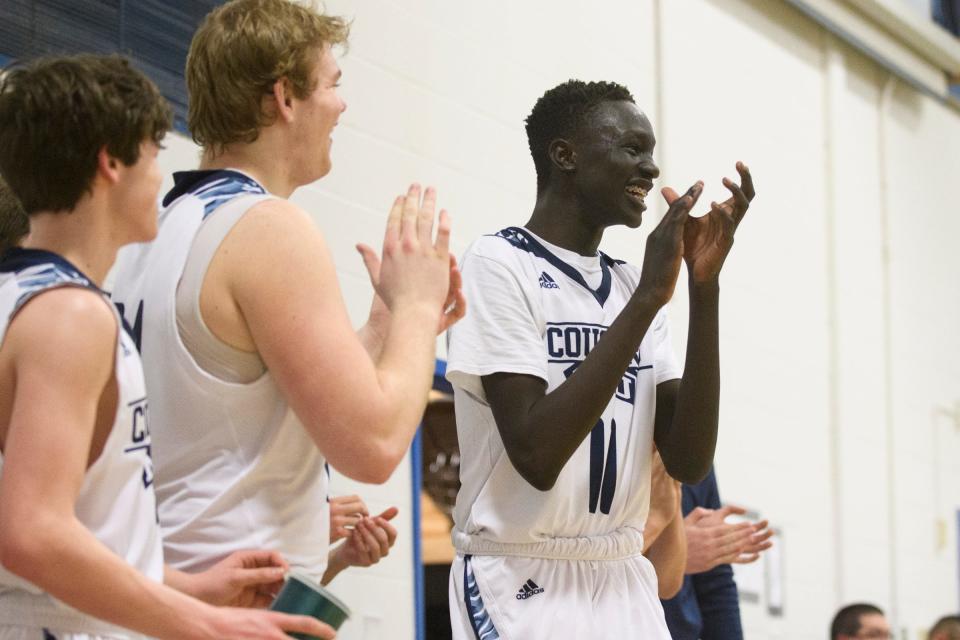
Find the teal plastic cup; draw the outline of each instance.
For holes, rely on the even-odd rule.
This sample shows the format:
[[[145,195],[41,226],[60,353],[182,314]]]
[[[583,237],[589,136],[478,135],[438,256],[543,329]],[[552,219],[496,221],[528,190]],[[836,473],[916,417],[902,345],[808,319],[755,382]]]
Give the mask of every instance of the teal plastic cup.
[[[337,630],[349,617],[351,612],[344,603],[301,570],[293,569],[287,573],[285,584],[270,607],[271,610],[294,614],[312,616]],[[298,633],[288,633],[293,637],[302,640],[321,640],[315,636]]]

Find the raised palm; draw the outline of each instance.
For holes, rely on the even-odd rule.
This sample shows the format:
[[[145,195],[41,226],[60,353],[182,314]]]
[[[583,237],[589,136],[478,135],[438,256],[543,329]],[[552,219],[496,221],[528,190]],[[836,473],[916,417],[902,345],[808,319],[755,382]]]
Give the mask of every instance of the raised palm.
[[[731,180],[724,178],[723,183],[731,192],[731,197],[721,203],[711,202],[711,211],[700,217],[688,216],[684,226],[684,258],[689,272],[694,282],[708,282],[717,278],[727,255],[732,247],[736,230],[755,195],[753,181],[748,168],[741,162],[737,162],[737,170],[741,178],[741,185],[737,184]]]

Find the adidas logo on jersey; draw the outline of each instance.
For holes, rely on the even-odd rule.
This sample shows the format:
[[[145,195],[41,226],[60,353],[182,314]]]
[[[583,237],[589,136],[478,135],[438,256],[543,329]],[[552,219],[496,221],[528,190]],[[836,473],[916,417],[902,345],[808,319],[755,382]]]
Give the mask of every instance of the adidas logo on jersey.
[[[539,279],[539,284],[541,288],[552,289],[559,289],[558,285],[549,274],[543,271]]]
[[[535,595],[543,593],[544,589],[540,587],[529,578],[520,589],[516,595],[516,599],[520,600],[524,600]],[[555,282],[553,286],[556,286]]]

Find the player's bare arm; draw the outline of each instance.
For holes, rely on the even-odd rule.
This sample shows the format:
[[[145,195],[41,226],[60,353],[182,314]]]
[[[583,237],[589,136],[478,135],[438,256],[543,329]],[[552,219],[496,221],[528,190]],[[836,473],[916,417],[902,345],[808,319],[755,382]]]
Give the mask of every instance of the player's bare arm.
[[[658,585],[658,598],[667,599],[674,597],[682,587],[687,554],[687,544],[683,518],[678,506],[676,514],[644,554],[652,564],[657,575]]]
[[[657,408],[655,426],[655,441],[670,475],[692,485],[706,476],[712,463],[717,438],[720,388],[719,359],[719,277],[723,263],[733,244],[735,232],[755,195],[752,177],[745,164],[738,162],[737,167],[741,180],[740,185],[726,178],[722,182],[731,192],[731,197],[722,203],[711,202],[711,209],[705,216],[688,218],[684,227],[683,252],[689,279],[690,313],[685,364],[683,379],[663,382],[657,387]],[[669,202],[676,197],[676,193],[665,193]]]
[[[240,220],[224,241],[210,265],[201,294],[201,310],[215,336],[240,349],[259,352],[294,411],[330,464],[349,477],[364,482],[384,482],[406,452],[423,410],[433,368],[436,330],[450,289],[449,218],[442,210],[434,240],[435,192],[427,188],[422,204],[420,188],[415,186],[394,202],[387,225],[382,260],[377,273],[377,292],[389,311],[389,322],[378,358],[372,359],[348,318],[329,251],[320,232],[306,213],[288,201],[272,200],[256,205]]]
[[[37,296],[24,307],[10,325],[3,348],[4,369],[10,366],[15,378],[12,409],[3,441],[4,471],[0,489],[0,558],[7,569],[82,612],[157,638],[210,639],[226,637],[286,639],[283,630],[299,630],[330,638],[332,631],[312,618],[285,616],[263,611],[218,609],[150,580],[109,550],[76,519],[74,507],[88,468],[95,462],[96,452],[91,456],[91,444],[106,437],[96,427],[112,426],[111,391],[118,325],[104,300],[86,289],[59,289]],[[56,473],[37,473],[37,469],[49,468],[51,459],[56,461]]]
[[[551,393],[546,394],[546,381],[530,375],[503,373],[482,376],[483,386],[511,463],[530,484],[540,490],[548,490],[553,486],[563,467],[593,427],[616,390],[625,371],[659,309],[670,300],[677,280],[683,253],[684,223],[702,191],[702,183],[696,182],[682,197],[673,199],[665,216],[648,237],[640,282],[628,304],[572,375]]]
[[[681,484],[668,475],[658,452],[654,451],[651,471],[650,508],[643,532],[644,546],[644,554],[654,567],[658,580],[658,596],[662,599],[672,598],[682,587],[687,555],[686,537],[681,506]]]

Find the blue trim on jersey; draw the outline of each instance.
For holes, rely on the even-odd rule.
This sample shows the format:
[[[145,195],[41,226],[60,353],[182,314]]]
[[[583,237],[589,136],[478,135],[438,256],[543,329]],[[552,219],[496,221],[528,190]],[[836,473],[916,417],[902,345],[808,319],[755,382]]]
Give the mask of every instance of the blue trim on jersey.
[[[167,207],[178,198],[186,194],[191,194],[200,199],[204,204],[204,219],[219,206],[240,195],[249,194],[266,195],[267,191],[257,181],[242,173],[232,170],[218,169],[216,170],[201,170],[177,172],[173,174],[175,185],[165,196],[162,202],[163,206]]]
[[[475,577],[470,565],[471,555],[465,555],[464,560],[464,598],[467,612],[476,640],[499,640],[500,637],[483,603]]]
[[[54,266],[67,277],[73,280],[81,281],[98,290],[91,280],[69,261],[57,253],[39,249],[29,249],[18,247],[13,247],[3,254],[3,258],[0,262],[0,272],[7,273],[19,272],[32,267],[49,264]]]
[[[44,250],[13,247],[6,251],[0,261],[0,273],[19,273],[35,267],[46,267],[18,280],[18,284],[23,292],[15,304],[14,313],[35,296],[48,289],[60,286],[69,285],[85,288],[104,296],[108,295],[89,278],[64,257],[56,253]],[[121,311],[118,315],[123,329],[134,341],[139,350],[139,332],[129,325]]]
[[[614,264],[623,264],[623,262],[611,258],[602,252],[598,252],[602,273],[601,283],[597,289],[591,288],[577,269],[554,255],[526,230],[518,227],[509,227],[493,234],[497,237],[501,237],[519,249],[526,251],[547,261],[569,278],[590,292],[602,308],[610,294],[612,278],[610,272],[610,266]]]
[[[604,451],[605,425],[601,418],[591,431],[590,438],[589,513],[596,513],[598,505],[602,514],[609,515],[616,490],[617,474],[617,467],[616,424],[615,420],[611,420],[611,432],[609,442],[606,448],[606,457]]]
[[[60,286],[69,285],[89,289],[103,296],[102,290],[98,287],[84,274],[70,262],[58,254],[45,250],[14,247],[6,252],[0,262],[0,273],[12,273],[23,274],[18,279],[18,284],[22,293],[14,306],[14,313],[36,295],[48,289]]]
[[[591,431],[590,436],[589,497],[589,513],[595,513],[599,500],[603,476],[604,458],[604,429],[602,419],[599,419]]]
[[[601,514],[609,514],[611,509],[614,495],[616,490],[617,472],[616,421],[612,419],[611,424],[611,431],[601,492],[600,507]]]

